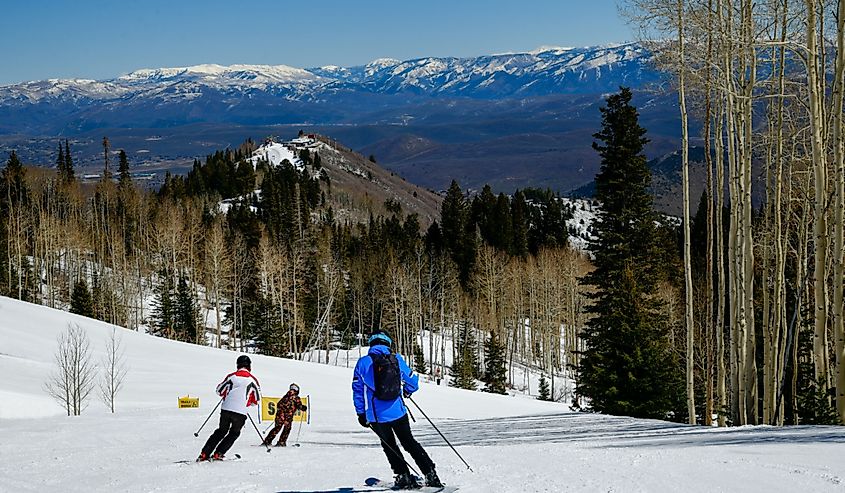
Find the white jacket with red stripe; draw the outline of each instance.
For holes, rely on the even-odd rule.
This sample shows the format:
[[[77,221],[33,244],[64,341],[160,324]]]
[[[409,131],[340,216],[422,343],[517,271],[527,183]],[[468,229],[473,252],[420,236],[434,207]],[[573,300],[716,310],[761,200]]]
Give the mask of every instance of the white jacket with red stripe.
[[[261,399],[259,382],[247,369],[242,368],[228,375],[224,379],[217,387],[217,393],[223,398],[222,409],[244,415],[248,414],[248,407],[258,405]]]

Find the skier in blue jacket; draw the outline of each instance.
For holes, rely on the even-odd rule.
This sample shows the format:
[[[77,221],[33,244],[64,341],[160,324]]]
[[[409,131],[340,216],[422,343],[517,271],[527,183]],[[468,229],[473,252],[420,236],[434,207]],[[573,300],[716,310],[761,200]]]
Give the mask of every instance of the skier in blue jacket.
[[[424,475],[426,486],[443,486],[435,470],[435,465],[422,447],[412,436],[408,415],[402,396],[408,397],[419,388],[419,377],[410,369],[402,356],[391,351],[392,340],[384,331],[377,331],[369,339],[370,348],[367,356],[361,358],[356,365],[352,381],[353,401],[360,426],[371,428],[380,437],[383,450],[395,475],[395,489],[412,489],[421,487],[415,477],[411,475],[407,463],[397,445],[396,438],[412,457]],[[377,379],[376,372],[381,375]]]

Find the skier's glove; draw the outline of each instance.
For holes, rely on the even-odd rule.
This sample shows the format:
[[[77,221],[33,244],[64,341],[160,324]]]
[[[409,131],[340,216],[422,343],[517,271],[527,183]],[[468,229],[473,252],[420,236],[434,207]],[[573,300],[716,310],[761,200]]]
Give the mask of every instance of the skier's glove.
[[[403,390],[403,397],[407,399],[411,397],[412,393],[406,390]]]
[[[306,411],[307,409],[307,405],[301,405],[300,408],[301,411]]]
[[[358,421],[361,426],[366,428],[369,427],[369,423],[367,421],[366,415],[362,413],[357,415]]]

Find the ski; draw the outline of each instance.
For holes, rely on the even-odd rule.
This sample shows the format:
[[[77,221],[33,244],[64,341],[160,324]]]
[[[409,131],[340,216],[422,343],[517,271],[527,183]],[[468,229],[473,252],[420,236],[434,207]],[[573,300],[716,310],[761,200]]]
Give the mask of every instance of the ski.
[[[385,489],[393,491],[403,491],[393,487],[393,482],[379,479],[380,478],[370,477],[364,481],[365,486],[376,488],[381,490]],[[431,487],[425,486],[411,490],[412,491],[423,493],[452,493],[458,490],[458,487],[448,486],[439,487]],[[373,491],[379,491],[378,489]]]
[[[232,461],[241,459],[241,458],[240,454],[232,454],[234,455],[230,457],[226,457],[219,459],[213,459],[215,458],[210,459],[211,462]]]
[[[202,463],[217,462],[238,460],[241,459],[240,454],[234,454],[230,457],[226,457],[222,459],[210,459],[202,461],[197,461],[196,459],[192,460],[184,460],[174,461],[174,464],[181,464]]]

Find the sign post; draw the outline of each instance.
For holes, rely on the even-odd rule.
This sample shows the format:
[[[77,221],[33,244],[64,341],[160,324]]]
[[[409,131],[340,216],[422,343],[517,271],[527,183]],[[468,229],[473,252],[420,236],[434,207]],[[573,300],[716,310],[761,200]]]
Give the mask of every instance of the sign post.
[[[271,421],[275,420],[278,401],[282,398],[276,397],[270,397],[262,396],[260,418],[263,421]],[[305,411],[301,411],[297,410],[292,421],[297,422],[305,422],[310,425],[310,395],[308,396],[301,397],[302,404],[309,408]]]
[[[200,408],[200,401],[198,397],[191,397],[187,394],[186,396],[178,398],[178,408],[182,409],[185,408]]]

